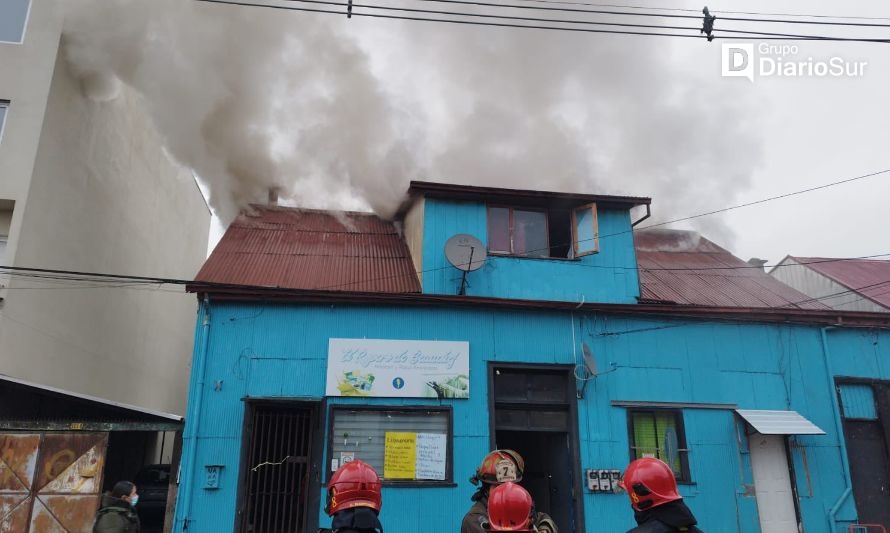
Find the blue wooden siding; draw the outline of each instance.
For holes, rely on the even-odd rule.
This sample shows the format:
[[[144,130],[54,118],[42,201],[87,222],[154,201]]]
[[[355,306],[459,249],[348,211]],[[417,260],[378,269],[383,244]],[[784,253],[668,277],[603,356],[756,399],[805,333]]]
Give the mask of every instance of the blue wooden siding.
[[[808,533],[836,533],[857,517],[852,496],[841,499],[847,484],[828,374],[820,329],[814,327],[652,319],[576,313],[371,306],[219,303],[211,305],[206,354],[202,353],[205,330],[199,317],[183,458],[183,477],[177,509],[176,531],[183,531],[183,518],[190,519],[189,531],[230,531],[234,525],[245,397],[323,398],[328,338],[341,337],[470,341],[471,399],[442,401],[454,409],[453,488],[385,488],[382,520],[389,533],[415,533],[419,524],[436,524],[436,530],[456,531],[474,488],[467,479],[489,446],[487,367],[489,361],[570,364],[580,355],[579,342],[590,344],[604,374],[587,384],[584,400],[578,400],[580,468],[625,468],[629,458],[626,408],[613,406],[612,401],[727,403],[750,409],[796,409],[828,434],[792,437],[792,453],[805,528]],[[730,409],[688,409],[683,409],[692,482],[680,489],[706,531],[757,531],[758,519],[744,425]],[[890,379],[890,333],[837,329],[827,332],[833,374]],[[583,490],[587,533],[626,531],[633,523],[625,494],[592,494]],[[335,399],[330,404],[439,405],[438,400]],[[202,489],[203,465],[224,464],[219,490]],[[829,530],[828,511],[837,506],[838,526]],[[319,508],[320,525],[328,522]]]
[[[468,295],[507,298],[563,301],[621,303],[635,303],[640,292],[629,210],[600,209],[598,215],[600,242],[600,253],[584,256],[576,260],[490,256],[484,267],[468,274]],[[487,210],[485,204],[426,199],[424,209],[423,291],[427,293],[446,294],[457,294],[460,284],[461,273],[448,263],[444,255],[444,245],[448,238],[459,233],[471,234],[488,245]],[[572,236],[566,235],[565,242],[569,242]]]
[[[848,384],[842,384],[838,386],[840,394],[843,413],[845,418],[865,420],[877,420],[878,417],[876,409],[873,389],[870,385]]]

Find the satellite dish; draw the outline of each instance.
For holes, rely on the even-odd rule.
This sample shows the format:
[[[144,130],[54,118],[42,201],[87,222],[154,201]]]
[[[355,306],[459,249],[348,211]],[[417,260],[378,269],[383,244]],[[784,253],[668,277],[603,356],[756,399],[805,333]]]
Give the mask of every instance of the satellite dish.
[[[585,367],[589,375],[595,377],[598,373],[596,362],[594,358],[593,354],[590,348],[586,343],[582,343],[582,347],[583,359]]]
[[[445,255],[448,261],[456,268],[465,272],[475,271],[483,266],[487,257],[487,252],[485,247],[480,240],[468,234],[458,234],[449,238],[445,244]]]

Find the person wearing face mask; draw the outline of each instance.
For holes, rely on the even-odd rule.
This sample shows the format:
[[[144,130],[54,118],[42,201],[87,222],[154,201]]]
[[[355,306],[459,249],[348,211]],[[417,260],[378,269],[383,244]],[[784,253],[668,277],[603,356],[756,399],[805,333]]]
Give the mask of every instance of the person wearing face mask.
[[[103,495],[101,506],[97,514],[92,533],[140,533],[140,522],[134,508],[139,498],[135,484],[128,481],[118,481],[110,492]]]

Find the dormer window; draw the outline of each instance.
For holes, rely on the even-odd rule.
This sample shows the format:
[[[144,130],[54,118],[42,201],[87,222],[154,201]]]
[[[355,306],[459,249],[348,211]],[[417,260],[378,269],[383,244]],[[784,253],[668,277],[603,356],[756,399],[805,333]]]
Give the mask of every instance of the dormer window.
[[[488,247],[490,253],[525,257],[544,258],[574,258],[598,252],[598,238],[596,204],[588,204],[572,209],[496,206],[488,206]]]

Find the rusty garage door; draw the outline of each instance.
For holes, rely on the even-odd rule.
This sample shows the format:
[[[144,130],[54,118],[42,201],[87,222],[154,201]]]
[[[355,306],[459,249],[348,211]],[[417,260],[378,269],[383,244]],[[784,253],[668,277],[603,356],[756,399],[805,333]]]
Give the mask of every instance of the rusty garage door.
[[[102,475],[107,444],[107,433],[7,433],[0,433],[0,533],[89,533],[98,506],[102,483]]]

